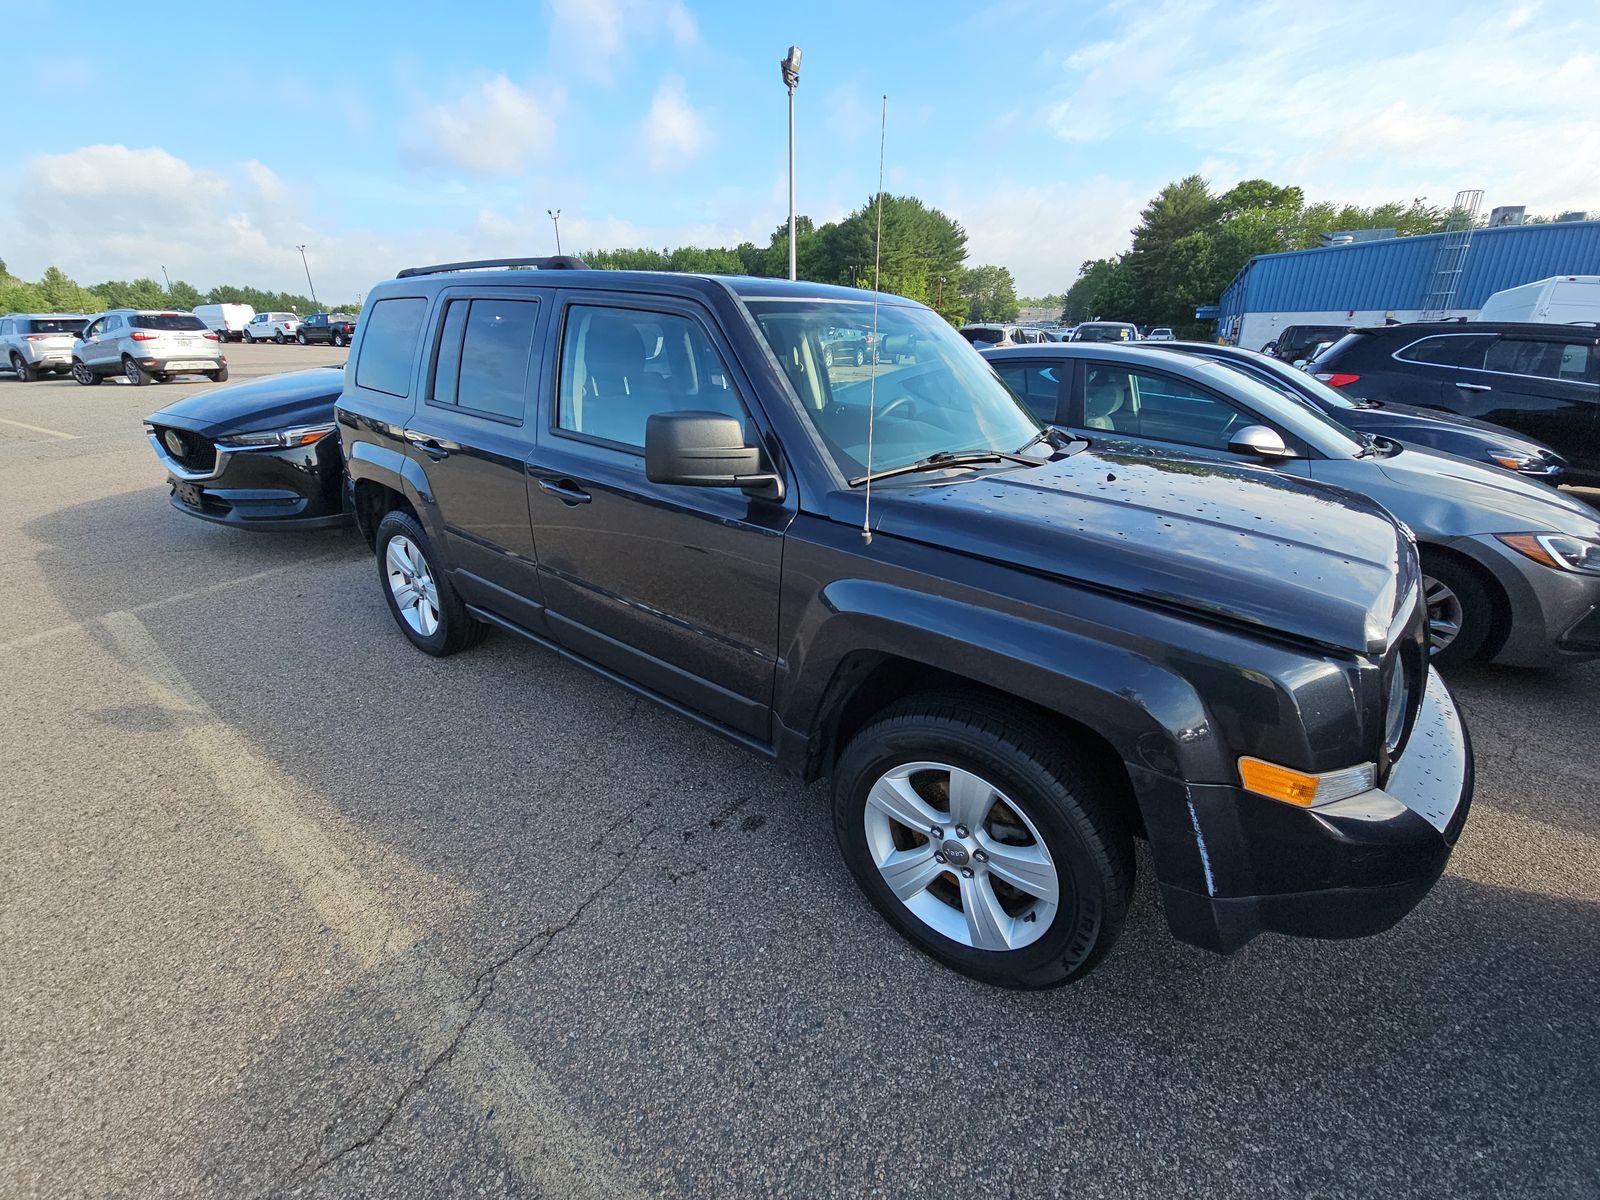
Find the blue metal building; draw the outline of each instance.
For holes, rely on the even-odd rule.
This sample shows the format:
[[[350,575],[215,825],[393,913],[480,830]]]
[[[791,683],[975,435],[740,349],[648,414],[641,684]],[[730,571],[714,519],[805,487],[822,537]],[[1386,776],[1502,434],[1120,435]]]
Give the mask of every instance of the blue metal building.
[[[1261,255],[1251,259],[1224,291],[1215,315],[1218,336],[1254,350],[1272,339],[1288,324],[1379,325],[1387,318],[1412,321],[1420,315],[1442,233]],[[1475,229],[1450,316],[1472,316],[1493,292],[1558,275],[1600,275],[1600,221],[1573,221]]]

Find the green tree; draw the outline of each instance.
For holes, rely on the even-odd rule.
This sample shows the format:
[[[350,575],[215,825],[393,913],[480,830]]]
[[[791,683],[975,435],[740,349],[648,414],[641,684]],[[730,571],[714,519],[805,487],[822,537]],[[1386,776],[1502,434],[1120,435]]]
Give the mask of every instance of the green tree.
[[[991,265],[981,265],[965,270],[961,276],[960,293],[966,301],[966,318],[971,321],[1006,321],[1015,320],[1020,309],[1011,273],[1008,268]]]

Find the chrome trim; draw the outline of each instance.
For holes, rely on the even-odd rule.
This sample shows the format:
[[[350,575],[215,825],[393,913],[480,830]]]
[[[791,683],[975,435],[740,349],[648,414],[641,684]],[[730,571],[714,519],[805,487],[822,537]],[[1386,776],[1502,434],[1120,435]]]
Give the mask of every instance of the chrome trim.
[[[146,423],[145,428],[147,438],[159,461],[171,475],[185,482],[203,482],[217,478],[223,471],[231,455],[231,451],[216,447],[216,458],[213,468],[207,472],[194,471],[184,467],[171,457],[162,445],[152,426]]]

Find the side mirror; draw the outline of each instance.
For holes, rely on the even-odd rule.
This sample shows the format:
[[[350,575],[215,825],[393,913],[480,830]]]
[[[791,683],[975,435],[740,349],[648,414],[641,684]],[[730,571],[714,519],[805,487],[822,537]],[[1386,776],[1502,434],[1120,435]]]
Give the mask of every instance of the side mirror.
[[[1295,456],[1277,431],[1267,426],[1258,424],[1244,427],[1233,435],[1229,443],[1229,449],[1237,453],[1250,454],[1263,458],[1291,458]]]
[[[648,417],[645,438],[646,476],[651,482],[689,486],[738,488],[779,500],[784,495],[781,476],[763,469],[761,448],[745,445],[742,421],[728,415],[701,411],[656,413]]]

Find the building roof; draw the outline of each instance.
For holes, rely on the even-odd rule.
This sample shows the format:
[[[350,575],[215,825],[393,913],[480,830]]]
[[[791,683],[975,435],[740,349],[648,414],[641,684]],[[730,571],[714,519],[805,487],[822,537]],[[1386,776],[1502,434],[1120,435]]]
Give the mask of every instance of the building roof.
[[[1347,310],[1405,310],[1421,308],[1442,234],[1430,234],[1263,255],[1252,258],[1224,291],[1219,305],[1223,319],[1247,312],[1309,312]],[[1600,273],[1600,220],[1475,229],[1453,308],[1476,309],[1494,292],[1556,275]]]

